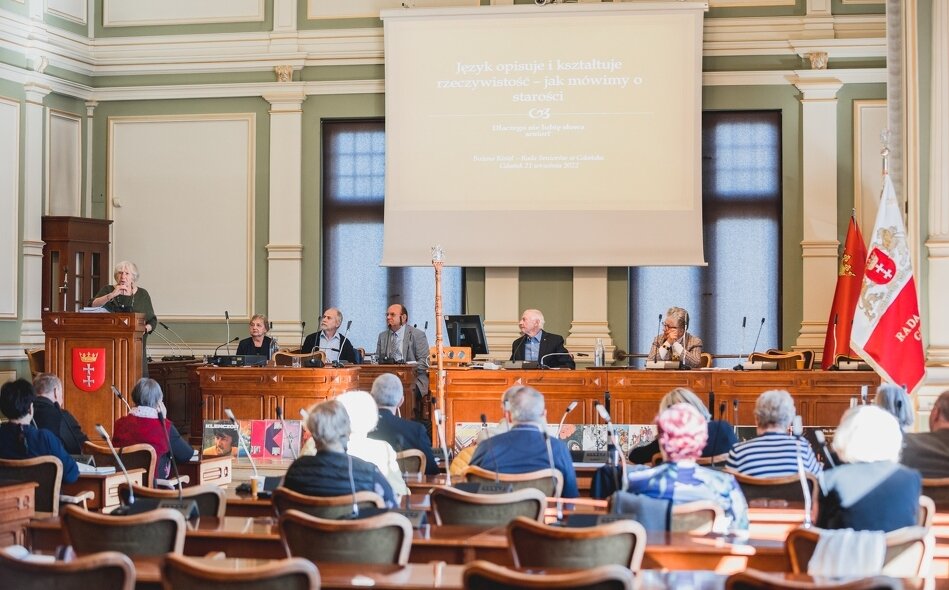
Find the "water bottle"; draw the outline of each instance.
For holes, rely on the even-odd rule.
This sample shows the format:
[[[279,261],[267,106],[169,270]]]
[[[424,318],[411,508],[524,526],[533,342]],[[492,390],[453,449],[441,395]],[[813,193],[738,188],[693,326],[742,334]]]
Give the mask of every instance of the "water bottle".
[[[597,337],[594,350],[594,367],[603,367],[605,364],[605,351],[602,340],[603,339]]]

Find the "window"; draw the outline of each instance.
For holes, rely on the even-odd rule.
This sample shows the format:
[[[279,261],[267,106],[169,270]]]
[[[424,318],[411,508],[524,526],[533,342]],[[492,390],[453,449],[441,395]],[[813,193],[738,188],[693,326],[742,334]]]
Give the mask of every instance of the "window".
[[[384,121],[380,120],[353,121],[326,121],[322,122],[323,184],[322,220],[323,238],[323,307],[340,307],[346,320],[354,320],[349,335],[355,346],[365,348],[368,354],[374,352],[378,333],[385,328],[385,310],[391,303],[403,303],[409,311],[409,323],[425,329],[434,345],[434,268],[381,268],[384,206],[385,143]],[[460,313],[463,273],[460,268],[444,268],[442,275],[443,313]],[[425,231],[416,227],[405,231]]]
[[[685,307],[690,313],[690,331],[703,339],[705,351],[719,355],[746,355],[751,351],[760,325],[761,333],[757,351],[779,346],[781,334],[781,133],[780,112],[706,112],[703,116],[703,207],[704,245],[708,267],[651,267],[631,268],[629,272],[630,351],[646,355],[660,328],[659,316],[672,306]],[[730,366],[738,362],[736,358],[716,360],[715,366]],[[676,228],[669,228],[668,239],[675,240]],[[742,329],[742,317],[747,317],[747,327]],[[633,365],[642,366],[644,359],[638,359]]]

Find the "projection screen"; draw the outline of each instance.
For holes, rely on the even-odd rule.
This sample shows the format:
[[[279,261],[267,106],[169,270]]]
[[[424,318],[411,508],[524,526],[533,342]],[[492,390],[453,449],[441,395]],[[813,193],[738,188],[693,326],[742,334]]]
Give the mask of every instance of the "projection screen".
[[[432,246],[440,243],[451,266],[623,266],[704,264],[701,199],[701,44],[704,2],[529,5],[383,11],[386,73],[386,180],[383,266],[430,265]]]

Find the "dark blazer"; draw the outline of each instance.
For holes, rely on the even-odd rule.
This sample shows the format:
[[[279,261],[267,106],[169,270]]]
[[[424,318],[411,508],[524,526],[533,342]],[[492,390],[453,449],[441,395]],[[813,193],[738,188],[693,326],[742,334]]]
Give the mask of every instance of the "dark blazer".
[[[301,456],[291,464],[284,477],[283,485],[289,489],[302,494],[321,497],[348,495],[354,490],[375,492],[382,497],[389,508],[395,506],[395,498],[391,486],[375,465],[356,457],[348,457],[343,453],[323,450],[312,456]],[[352,467],[352,488],[350,484],[350,459]]]
[[[426,332],[409,325],[405,325],[405,331],[403,335],[402,350],[402,357],[405,363],[416,361],[416,381],[415,386],[417,395],[424,397],[429,393],[429,374],[428,376],[430,349]],[[377,339],[376,355],[379,360],[386,355],[391,356],[391,351],[387,350],[389,340],[390,329],[381,331]]]
[[[575,369],[575,363],[572,358],[563,354],[568,352],[564,344],[564,339],[559,335],[544,331],[540,331],[541,337],[539,348],[538,361],[543,361],[543,365],[551,368],[566,367],[571,369]],[[512,351],[511,360],[518,360],[523,361],[525,357],[526,339],[526,335],[522,335],[512,343]],[[558,356],[552,356],[544,361],[543,356],[554,353],[562,353]]]
[[[260,348],[255,347],[251,336],[240,341],[237,348],[236,355],[255,355],[264,356],[270,358],[270,353],[273,340],[269,337],[265,336]]]
[[[347,336],[343,342],[338,360],[356,364],[356,354],[355,349]],[[307,336],[302,347],[301,352],[306,353],[310,353],[314,348],[318,346],[320,330]]]
[[[820,477],[821,493],[819,499],[817,526],[830,529],[879,530],[886,532],[917,524],[921,486],[921,477],[919,472],[891,462],[883,461],[870,463],[857,463],[838,465],[835,469],[823,472]]]
[[[409,449],[419,449],[426,455],[426,475],[438,474],[439,470],[436,464],[432,447],[425,428],[422,424],[395,416],[391,411],[384,409],[379,409],[379,420],[375,430],[368,434],[369,438],[387,442],[398,452]]]
[[[949,429],[942,429],[933,432],[919,433],[912,433],[904,435],[904,446],[902,454],[901,463],[908,467],[919,470],[924,478],[944,478],[949,477]]]
[[[50,431],[59,438],[67,452],[71,454],[82,454],[82,444],[89,439],[82,431],[80,426],[74,417],[67,411],[62,409],[59,404],[47,398],[37,395],[34,399],[34,422],[38,428]]]

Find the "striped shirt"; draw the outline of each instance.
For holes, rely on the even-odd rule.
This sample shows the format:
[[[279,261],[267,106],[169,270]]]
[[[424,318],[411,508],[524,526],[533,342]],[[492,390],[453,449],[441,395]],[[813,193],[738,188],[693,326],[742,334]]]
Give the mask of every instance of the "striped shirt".
[[[797,454],[799,451],[805,471],[817,474],[823,471],[809,444],[802,438],[798,438],[782,433],[767,432],[757,437],[735,445],[728,454],[727,467],[742,474],[757,477],[775,477],[798,474]]]

